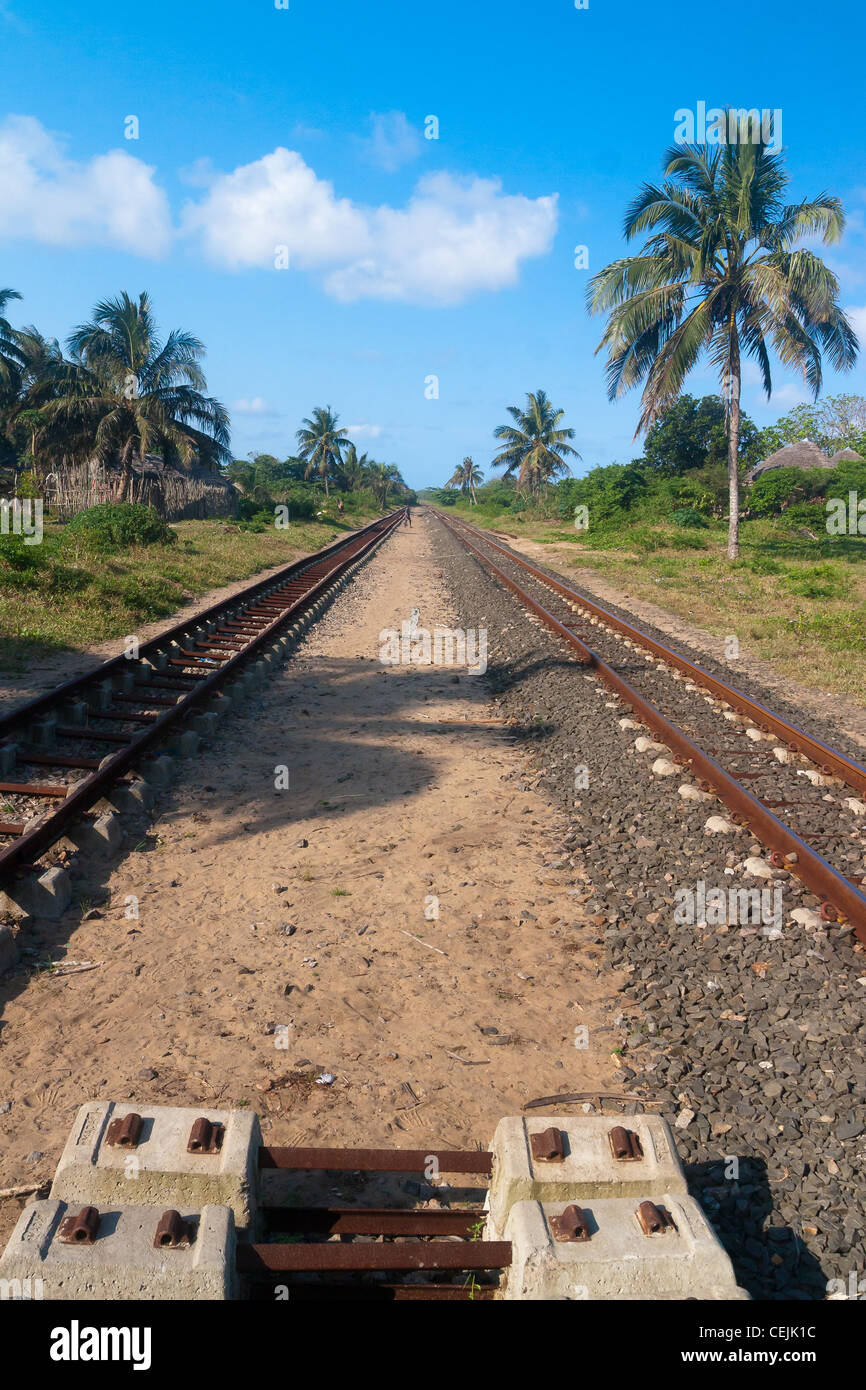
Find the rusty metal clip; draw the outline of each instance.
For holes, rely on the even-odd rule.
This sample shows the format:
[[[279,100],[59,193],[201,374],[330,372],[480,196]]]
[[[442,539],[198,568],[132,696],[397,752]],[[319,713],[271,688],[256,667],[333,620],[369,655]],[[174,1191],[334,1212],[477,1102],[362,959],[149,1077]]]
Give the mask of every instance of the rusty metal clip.
[[[676,1231],[676,1226],[670,1214],[666,1209],[658,1207],[651,1201],[643,1201],[637,1209],[636,1216],[645,1235],[650,1236],[662,1235],[671,1230]]]
[[[551,1216],[550,1221],[550,1228],[555,1240],[559,1242],[570,1242],[587,1241],[591,1238],[587,1219],[583,1210],[575,1204],[569,1204],[559,1216]]]
[[[639,1137],[635,1132],[627,1130],[623,1127],[615,1126],[609,1133],[609,1140],[614,1158],[618,1161],[639,1161],[644,1157]]]
[[[59,1229],[58,1238],[62,1243],[91,1245],[95,1242],[100,1224],[100,1212],[94,1207],[88,1206],[81,1209],[77,1215],[67,1217],[61,1224]]]
[[[543,1131],[530,1135],[530,1147],[533,1160],[547,1162],[561,1162],[565,1159],[564,1137],[561,1131],[555,1127],[551,1127]]]
[[[191,1129],[187,1146],[187,1151],[195,1154],[213,1154],[221,1151],[225,1128],[221,1123],[210,1121],[202,1116],[194,1122]]]
[[[191,1228],[190,1223],[184,1221],[176,1210],[170,1209],[163,1213],[157,1225],[153,1244],[155,1248],[176,1249],[188,1249],[191,1242]]]
[[[133,1148],[138,1145],[143,1127],[143,1121],[141,1116],[131,1112],[124,1117],[113,1120],[108,1127],[105,1141],[106,1145]]]

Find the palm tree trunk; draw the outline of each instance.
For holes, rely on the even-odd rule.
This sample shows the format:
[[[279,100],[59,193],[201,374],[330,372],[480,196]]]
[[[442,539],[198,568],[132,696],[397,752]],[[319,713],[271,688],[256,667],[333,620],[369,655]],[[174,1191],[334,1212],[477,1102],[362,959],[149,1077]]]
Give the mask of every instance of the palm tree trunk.
[[[739,491],[738,458],[740,423],[740,369],[738,344],[735,344],[732,356],[730,387],[728,439],[729,522],[727,557],[731,562],[739,557]]]

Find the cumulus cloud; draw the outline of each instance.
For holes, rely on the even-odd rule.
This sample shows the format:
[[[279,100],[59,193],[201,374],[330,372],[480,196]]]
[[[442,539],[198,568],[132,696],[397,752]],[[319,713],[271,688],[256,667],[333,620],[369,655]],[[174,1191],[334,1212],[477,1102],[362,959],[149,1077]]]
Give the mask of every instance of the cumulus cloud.
[[[235,413],[249,415],[266,415],[275,413],[263,397],[257,396],[252,398],[240,398],[232,403],[231,410]]]
[[[457,304],[474,292],[499,289],[517,282],[522,260],[549,252],[557,225],[557,195],[535,198],[503,194],[500,180],[438,173],[422,177],[405,207],[369,206],[338,197],[331,182],[319,178],[298,153],[281,147],[262,158],[212,179],[206,196],[186,207],[183,220],[187,233],[199,237],[211,262],[233,269],[273,268],[282,246],[288,249],[291,267],[323,272],[326,292],[345,303],[367,298],[434,304]]]
[[[123,150],[114,150],[81,162],[67,158],[57,138],[32,117],[12,116],[0,123],[0,240],[23,239],[56,246],[110,246],[150,258],[164,255],[173,237],[167,195],[153,182],[154,169]]]
[[[348,425],[347,430],[348,437],[353,440],[376,439],[382,434],[383,427],[381,425],[362,423]]]
[[[417,159],[423,147],[423,140],[418,130],[412,126],[403,112],[393,111],[386,113],[370,113],[371,134],[362,143],[369,160],[388,172],[394,172],[403,165]]]

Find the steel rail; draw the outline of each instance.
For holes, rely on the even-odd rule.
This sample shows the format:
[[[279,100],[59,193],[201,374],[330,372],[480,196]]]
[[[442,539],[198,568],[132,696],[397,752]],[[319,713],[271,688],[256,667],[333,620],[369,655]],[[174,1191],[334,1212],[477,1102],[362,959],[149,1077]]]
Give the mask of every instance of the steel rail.
[[[78,782],[56,809],[37,818],[37,822],[0,851],[0,881],[9,879],[17,870],[34,868],[33,862],[61,837],[69,824],[86,811],[104,794],[105,790],[143,756],[165,733],[234,676],[245,662],[269,642],[284,625],[310,606],[339,574],[377,547],[401,520],[402,509],[331,546],[280,571],[286,576],[302,567],[304,572],[332,559],[335,563],[254,635],[242,650],[198,678],[176,703],[134,735],[120,751],[103,759],[91,774]],[[129,662],[121,655],[83,677],[66,683],[31,702],[0,721],[0,732],[52,707],[75,692],[105,680],[106,674],[129,668]],[[219,615],[246,603],[251,595],[262,590],[261,582],[173,628],[140,649],[139,656],[162,651],[175,636],[206,620],[208,614]],[[123,736],[98,733],[83,726],[68,730],[85,741],[120,742]],[[43,764],[52,760],[51,752],[41,751],[37,756]],[[175,659],[183,665],[201,659],[198,655]],[[264,584],[275,586],[280,576],[271,576]]]
[[[261,1209],[267,1233],[405,1236],[459,1236],[468,1238],[485,1225],[487,1214],[481,1209],[436,1209],[426,1210],[362,1207],[349,1208],[285,1207],[266,1207]]]
[[[441,517],[449,530],[490,569],[500,582],[511,591],[553,631],[581,654],[584,664],[596,671],[600,678],[678,755],[681,762],[691,767],[719,799],[771,850],[783,856],[796,856],[796,860],[786,859],[786,867],[823,900],[822,914],[827,918],[843,918],[852,924],[859,939],[866,942],[866,897],[806,842],[792,831],[736,780],[671,722],[577,636],[502,570],[448,519]]]
[[[343,550],[355,540],[380,528],[394,526],[403,513],[401,509],[385,518],[381,518],[315,552],[283,567],[235,594],[179,621],[139,647],[139,657],[148,657],[161,651],[169,644],[195,627],[217,618],[229,610],[255,601],[256,596],[276,586],[282,586],[312,566]],[[60,701],[69,698],[96,681],[101,681],[120,671],[129,669],[129,659],[121,654],[65,682],[0,716],[0,739],[5,738],[16,726],[52,709]]]
[[[691,660],[620,618],[602,605],[546,573],[507,547],[489,539],[483,531],[464,521],[456,522],[436,510],[435,514],[457,535],[461,527],[482,539],[488,546],[502,554],[567,599],[576,603],[601,620],[742,713],[750,717],[763,732],[775,732],[791,751],[798,751],[815,763],[827,775],[839,776],[849,786],[866,793],[866,767],[842,754],[780,717],[767,707],[713,675]]]
[[[438,1242],[430,1240],[397,1242],[388,1244],[370,1243],[357,1244],[332,1241],[307,1244],[289,1243],[238,1245],[236,1267],[239,1273],[255,1275],[325,1271],[330,1272],[404,1271],[413,1270],[489,1270],[507,1268],[512,1260],[511,1242],[472,1241],[468,1242]]]
[[[420,1150],[396,1149],[269,1147],[263,1145],[259,1150],[259,1168],[292,1171],[304,1170],[391,1173],[423,1172],[433,1156],[437,1161],[440,1172],[489,1176],[492,1170],[492,1154],[487,1151],[473,1150],[465,1151],[437,1150],[429,1148]]]

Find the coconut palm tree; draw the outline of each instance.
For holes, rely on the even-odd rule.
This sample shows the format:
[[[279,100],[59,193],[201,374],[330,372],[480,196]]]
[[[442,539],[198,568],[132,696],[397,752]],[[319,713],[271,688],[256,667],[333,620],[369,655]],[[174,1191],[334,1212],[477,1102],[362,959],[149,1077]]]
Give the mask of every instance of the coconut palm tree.
[[[9,288],[0,290],[0,392],[17,391],[20,370],[23,364],[17,334],[5,317],[6,306],[10,301],[20,299],[22,295]]]
[[[123,470],[121,500],[128,496],[134,460],[154,450],[170,464],[188,464],[196,460],[215,466],[229,461],[229,416],[223,404],[203,394],[207,385],[200,365],[205,349],[199,339],[182,330],[173,330],[163,339],[159,333],[146,292],[135,300],[125,293],[95,305],[91,320],[75,329],[67,341],[72,360],[56,368],[57,395],[42,406],[40,413],[50,439],[55,438],[72,457],[97,458],[108,463],[119,462]]]
[[[392,484],[403,484],[402,476],[396,466],[382,463],[372,463],[371,468],[371,475],[373,486],[377,494],[380,509],[385,510],[388,492]]]
[[[299,444],[298,455],[307,462],[306,478],[317,472],[324,483],[326,496],[329,496],[329,479],[339,473],[343,463],[343,452],[350,444],[345,429],[337,428],[338,416],[329,406],[314,409],[311,418],[304,419],[302,426],[297,432],[297,439]]]
[[[822,383],[822,349],[836,370],[848,370],[856,360],[858,341],[838,302],[838,279],[814,252],[797,245],[805,237],[820,236],[826,245],[837,241],[846,223],[840,200],[823,192],[813,201],[786,203],[789,180],[780,153],[772,151],[772,131],[765,138],[715,146],[675,145],[665,155],[663,184],[644,185],[625,215],[624,232],[627,241],[646,231],[652,232],[639,254],[618,259],[594,276],[587,287],[590,312],[608,312],[609,320],[598,350],[606,349],[609,396],[612,400],[644,381],[638,432],[649,427],[678,396],[686,377],[705,351],[717,369],[727,409],[729,504],[728,558],[737,559],[739,496],[738,462],[742,358],[756,360],[768,399],[772,389],[770,349],[786,367],[798,367],[816,397]],[[727,112],[727,129],[737,131],[736,112]]]
[[[349,443],[341,467],[341,475],[347,484],[350,491],[356,491],[363,487],[370,479],[370,469],[373,462],[366,453],[358,455],[355,444]]]
[[[483,474],[471,457],[466,456],[461,465],[457,467],[445,487],[459,487],[463,495],[469,492],[472,504],[477,504],[476,486],[481,484],[483,480]]]
[[[47,339],[32,325],[16,332],[16,340],[20,365],[18,372],[18,394],[9,411],[10,434],[20,436],[19,431],[26,432],[31,463],[38,476],[40,456],[47,431],[42,410],[45,404],[58,396],[62,377],[66,364],[60,345],[56,339]]]
[[[539,495],[551,480],[570,470],[566,456],[580,457],[579,453],[567,442],[574,437],[574,429],[560,427],[564,411],[554,409],[545,392],[540,390],[528,394],[526,410],[510,405],[508,411],[515,423],[496,427],[494,436],[504,442],[492,465],[506,469],[502,477],[508,478],[517,473],[517,485],[523,491]]]

